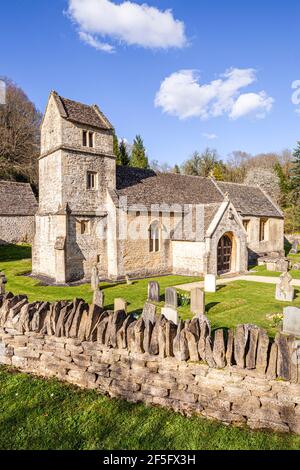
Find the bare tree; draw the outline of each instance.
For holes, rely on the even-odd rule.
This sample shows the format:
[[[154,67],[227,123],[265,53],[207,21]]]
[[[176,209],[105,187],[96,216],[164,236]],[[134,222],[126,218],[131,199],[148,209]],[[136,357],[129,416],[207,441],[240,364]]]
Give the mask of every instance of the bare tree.
[[[0,178],[21,181],[27,181],[37,186],[37,163],[40,147],[40,130],[41,114],[21,89],[8,79],[4,79],[6,86],[6,100],[5,104],[0,105]]]
[[[211,175],[214,170],[216,166],[222,164],[217,153],[215,149],[206,148],[202,153],[195,151],[191,158],[186,161],[183,165],[183,174],[187,175],[207,177]]]

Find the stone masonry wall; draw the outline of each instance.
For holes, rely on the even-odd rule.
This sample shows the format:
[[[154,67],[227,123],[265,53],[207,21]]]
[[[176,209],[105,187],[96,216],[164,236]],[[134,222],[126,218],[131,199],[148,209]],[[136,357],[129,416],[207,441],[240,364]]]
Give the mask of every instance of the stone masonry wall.
[[[121,311],[108,313],[95,305],[89,306],[82,300],[76,299],[72,302],[57,302],[53,304],[39,302],[29,303],[26,297],[8,293],[0,297],[0,363],[17,368],[22,371],[48,377],[54,377],[85,388],[94,389],[101,393],[131,401],[166,407],[188,415],[195,414],[232,424],[247,425],[253,429],[270,429],[281,432],[292,432],[300,434],[300,368],[294,360],[294,338],[278,334],[274,343],[270,341],[265,331],[253,325],[240,325],[233,331],[218,330],[212,335],[208,320],[203,317],[180,323],[178,327],[163,317],[158,318],[154,324]]]
[[[34,238],[35,226],[35,216],[2,216],[0,219],[0,244],[13,243],[32,243]]]

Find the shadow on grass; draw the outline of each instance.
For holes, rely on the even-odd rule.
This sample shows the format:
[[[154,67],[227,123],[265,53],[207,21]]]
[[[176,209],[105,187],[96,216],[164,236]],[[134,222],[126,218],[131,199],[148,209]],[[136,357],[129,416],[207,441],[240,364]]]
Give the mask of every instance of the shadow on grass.
[[[103,290],[104,290],[112,288],[119,287],[123,284],[121,283],[116,282],[114,283],[110,283],[103,285],[104,284],[100,283],[100,289]]]
[[[220,304],[220,302],[212,302],[206,305],[206,312],[209,312],[211,309]]]
[[[32,252],[31,246],[29,245],[1,245],[0,248],[0,261],[14,261],[31,258]]]
[[[217,285],[216,291],[218,292],[227,287],[227,285],[219,285],[218,287]]]

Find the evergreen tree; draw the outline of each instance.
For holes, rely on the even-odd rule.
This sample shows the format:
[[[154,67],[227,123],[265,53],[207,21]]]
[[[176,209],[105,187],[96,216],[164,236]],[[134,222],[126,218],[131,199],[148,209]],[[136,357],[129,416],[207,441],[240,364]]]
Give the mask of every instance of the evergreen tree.
[[[181,174],[180,168],[179,165],[175,164],[177,165],[174,166],[173,173],[177,174]]]
[[[283,209],[284,208],[288,206],[288,200],[291,188],[291,186],[289,178],[284,172],[282,167],[280,163],[279,162],[274,166],[274,170],[279,180],[280,192],[280,205]]]
[[[119,162],[116,162],[119,164],[123,166],[129,166],[130,162],[130,157],[128,153],[126,144],[124,140],[122,139],[119,146]]]
[[[113,152],[116,157],[116,162],[119,166],[120,162],[119,145],[119,143],[118,138],[114,130],[113,139]]]
[[[149,167],[148,156],[147,158],[146,151],[143,141],[140,135],[139,136],[138,134],[134,140],[131,157],[130,162],[130,166],[137,168],[146,169],[150,168]]]
[[[294,160],[293,161],[293,166],[291,172],[291,184],[292,188],[293,198],[295,202],[299,202],[300,198],[300,141],[299,141],[295,150],[293,153]]]

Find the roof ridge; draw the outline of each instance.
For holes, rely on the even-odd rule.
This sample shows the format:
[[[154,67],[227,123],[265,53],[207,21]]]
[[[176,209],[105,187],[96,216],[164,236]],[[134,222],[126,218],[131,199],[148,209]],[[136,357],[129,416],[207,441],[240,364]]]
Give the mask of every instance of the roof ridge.
[[[244,183],[240,183],[225,181],[219,181],[216,183],[221,183],[221,184],[223,183],[232,185],[237,186],[241,186],[251,188],[259,188],[261,189],[259,185],[249,185]]]
[[[80,105],[92,108],[94,107],[94,104],[87,104],[80,101],[75,100],[70,98],[65,97],[61,95],[56,92],[55,92],[60,99],[63,100],[69,101]]]

